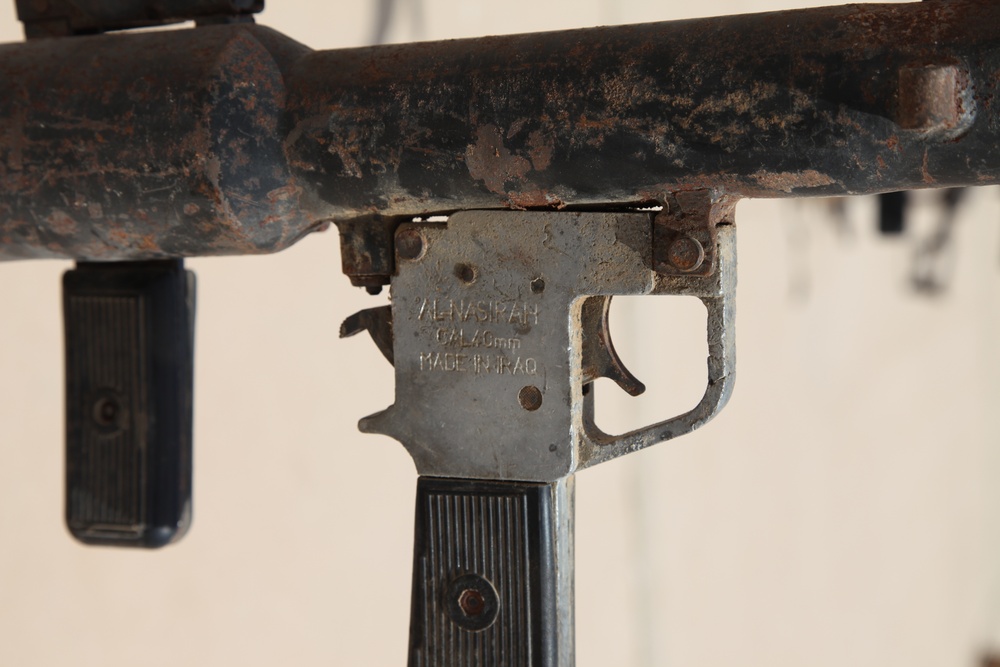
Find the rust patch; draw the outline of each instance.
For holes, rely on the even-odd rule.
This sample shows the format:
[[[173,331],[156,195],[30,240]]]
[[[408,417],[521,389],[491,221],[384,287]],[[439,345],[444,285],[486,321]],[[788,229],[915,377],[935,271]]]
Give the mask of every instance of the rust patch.
[[[937,181],[931,174],[929,168],[929,151],[925,149],[923,154],[922,167],[922,178],[924,183],[928,185],[934,185]]]
[[[302,192],[302,188],[292,184],[274,189],[267,193],[266,198],[273,203],[290,199],[296,199]]]
[[[680,190],[711,189],[751,198],[854,193],[1000,180],[994,153],[1000,130],[995,95],[999,3],[983,0],[819,9],[677,23],[316,53],[262,28],[235,26],[7,45],[0,65],[0,238],[0,258],[54,254],[107,259],[142,258],[144,243],[154,242],[157,254],[224,254],[278,250],[314,228],[317,220],[350,218],[371,212],[404,217],[473,208],[630,207]],[[370,247],[356,247],[357,278],[385,275]],[[63,231],[79,225],[69,237],[46,229],[48,217],[61,209],[68,216],[54,223]],[[933,137],[934,165],[923,152]]]
[[[55,210],[46,219],[49,228],[57,234],[63,236],[68,236],[77,232],[77,224],[75,220],[63,211]]]
[[[508,193],[508,200],[513,208],[525,209],[540,208],[562,208],[565,204],[560,198],[550,193],[540,190],[534,190],[525,192],[512,192]]]
[[[553,138],[548,134],[537,130],[530,133],[528,137],[529,155],[532,165],[535,171],[543,171],[549,167],[552,161],[554,150],[554,143]]]
[[[145,235],[137,239],[135,243],[137,248],[148,253],[159,253],[159,245],[153,235]]]
[[[751,176],[761,187],[771,191],[778,191],[789,193],[801,188],[816,188],[834,184],[836,180],[827,175],[811,169],[800,172],[771,172],[764,170],[755,171]]]
[[[971,82],[967,72],[954,65],[934,65],[930,66],[904,67],[899,71],[898,110],[898,123],[903,129],[927,132],[949,132],[971,122],[970,116],[974,110],[968,102],[971,98]]]
[[[363,178],[362,170],[349,149],[342,144],[331,144],[327,151],[341,159],[343,167],[343,173],[348,176],[359,179]]]
[[[489,190],[497,194],[507,194],[505,183],[514,180],[523,181],[532,167],[531,162],[526,158],[512,154],[504,145],[502,135],[496,126],[490,124],[478,127],[476,143],[468,147],[466,153],[466,162],[470,175],[474,179],[483,181]]]

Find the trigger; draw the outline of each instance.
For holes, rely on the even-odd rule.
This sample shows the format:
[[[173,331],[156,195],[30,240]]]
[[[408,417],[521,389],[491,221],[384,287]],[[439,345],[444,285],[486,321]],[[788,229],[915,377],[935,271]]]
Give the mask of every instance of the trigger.
[[[622,363],[615,350],[610,336],[609,321],[610,296],[592,296],[585,299],[582,309],[583,348],[582,352],[583,380],[584,384],[591,382],[602,376],[611,379],[630,395],[637,396],[645,392],[645,386]]]
[[[363,331],[368,332],[379,350],[390,363],[394,365],[393,344],[393,325],[391,305],[361,310],[345,319],[340,328],[340,338],[350,337]]]

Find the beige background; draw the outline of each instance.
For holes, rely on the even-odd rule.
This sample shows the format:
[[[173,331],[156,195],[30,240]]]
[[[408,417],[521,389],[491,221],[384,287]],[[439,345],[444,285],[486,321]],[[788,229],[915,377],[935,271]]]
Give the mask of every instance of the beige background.
[[[949,291],[938,299],[917,295],[906,284],[915,237],[887,241],[874,236],[874,203],[864,198],[849,203],[847,224],[837,224],[823,202],[747,202],[740,205],[739,379],[735,396],[721,418],[689,437],[578,476],[578,664],[582,666],[965,667],[1000,639],[1000,417],[997,413],[1000,321],[1000,196],[982,189],[964,211],[955,237],[956,268]],[[351,288],[340,274],[336,237],[328,232],[275,257],[193,260],[200,281],[197,331],[195,524],[184,542],[158,552],[122,552],[78,546],[62,527],[62,383],[58,278],[68,262],[0,264],[0,666],[246,665],[404,665],[406,648],[415,472],[401,445],[384,438],[357,434],[354,422],[392,402],[391,369],[365,339],[337,340],[338,322],[355,310],[383,302]],[[426,0],[421,31],[404,3],[390,36],[396,40],[466,36],[802,6],[792,0],[669,2]],[[614,329],[625,360],[653,389],[642,401],[620,400],[616,389],[601,387],[602,421],[612,426],[659,417],[694,404],[704,380],[703,315],[696,302],[662,299],[652,313],[619,305]],[[272,0],[261,20],[318,49],[364,44],[373,32],[373,4]],[[0,39],[20,39],[10,0],[0,3]],[[931,201],[919,218],[924,231],[937,215]]]

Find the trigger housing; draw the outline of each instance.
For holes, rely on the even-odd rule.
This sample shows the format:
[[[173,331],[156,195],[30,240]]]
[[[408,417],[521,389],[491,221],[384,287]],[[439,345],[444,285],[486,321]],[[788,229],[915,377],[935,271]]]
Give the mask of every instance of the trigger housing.
[[[385,354],[390,343],[396,378],[395,402],[385,410],[360,421],[360,430],[393,436],[408,449],[421,476],[553,482],[580,469],[688,432],[708,421],[725,404],[732,387],[734,354],[733,317],[735,230],[730,223],[732,206],[706,192],[688,193],[671,203],[667,219],[650,212],[463,211],[449,217],[446,224],[403,223],[394,231],[395,271],[391,281],[391,306],[359,313],[346,321],[342,336],[367,329]],[[605,434],[593,423],[593,394],[584,388],[599,377],[609,377],[634,396],[645,388],[623,365],[611,342],[607,321],[611,295],[680,294],[698,297],[708,306],[709,377],[704,398],[694,410],[618,437]],[[664,253],[658,239],[696,239],[704,255],[698,269],[658,271]],[[671,260],[683,264],[682,246]],[[693,221],[701,216],[706,229],[697,229]]]

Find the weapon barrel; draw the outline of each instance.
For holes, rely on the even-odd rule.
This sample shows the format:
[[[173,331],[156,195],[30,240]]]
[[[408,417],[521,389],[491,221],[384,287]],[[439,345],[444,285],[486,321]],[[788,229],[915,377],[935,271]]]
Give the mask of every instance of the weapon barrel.
[[[61,256],[113,259],[274,251],[286,246],[325,220],[342,220],[369,215],[424,215],[470,208],[623,206],[661,201],[671,191],[714,188],[736,197],[816,196],[1000,183],[1000,30],[1000,4],[990,0],[941,0],[923,3],[849,6],[550,33],[315,52],[259,27],[217,27],[170,33],[106,36],[34,42],[0,48],[0,256]]]
[[[668,191],[715,187],[746,197],[858,194],[920,187],[995,183],[1000,179],[998,90],[1000,71],[1000,2],[959,0],[904,4],[836,7],[552,33],[314,53],[297,63],[290,107],[296,125],[288,151],[298,172],[331,208],[408,214],[453,209],[607,204],[658,200]]]
[[[287,72],[309,49],[264,27],[237,25],[172,31],[42,39],[0,46],[0,258],[57,257],[98,260],[134,259],[267,252],[285,247],[318,224],[307,208],[298,204],[300,192],[283,153]]]

